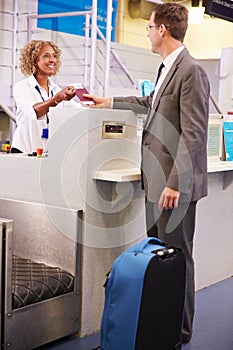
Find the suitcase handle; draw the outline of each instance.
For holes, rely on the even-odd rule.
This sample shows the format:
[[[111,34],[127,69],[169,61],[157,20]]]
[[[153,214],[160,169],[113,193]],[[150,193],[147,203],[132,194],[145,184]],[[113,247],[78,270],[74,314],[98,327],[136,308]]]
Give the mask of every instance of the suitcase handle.
[[[141,243],[139,244],[137,248],[138,248],[137,251],[138,253],[142,253],[145,248],[149,245],[151,244],[152,245],[157,245],[165,247],[165,245],[160,239],[153,237],[149,237],[141,241]]]
[[[174,248],[170,247],[170,248],[154,251],[151,252],[153,253],[159,257],[159,258],[164,259],[168,258],[168,257],[176,252]]]

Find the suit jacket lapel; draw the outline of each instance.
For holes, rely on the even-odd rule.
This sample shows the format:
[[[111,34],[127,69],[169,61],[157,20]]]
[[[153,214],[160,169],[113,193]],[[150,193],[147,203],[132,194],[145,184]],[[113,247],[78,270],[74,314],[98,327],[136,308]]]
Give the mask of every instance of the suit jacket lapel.
[[[148,129],[154,114],[155,114],[156,110],[157,110],[158,104],[163,93],[167,85],[173,77],[177,69],[177,67],[180,63],[182,59],[188,52],[185,48],[178,56],[173,64],[171,68],[167,74],[155,98],[153,105],[150,109],[145,123],[145,129]]]

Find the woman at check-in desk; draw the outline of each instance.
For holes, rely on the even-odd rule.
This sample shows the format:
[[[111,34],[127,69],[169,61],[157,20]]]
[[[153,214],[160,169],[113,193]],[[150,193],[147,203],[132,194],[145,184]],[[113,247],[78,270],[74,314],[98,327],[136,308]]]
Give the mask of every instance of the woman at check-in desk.
[[[16,83],[13,89],[13,93],[17,107],[16,120],[17,127],[13,136],[11,153],[29,153],[34,152],[37,148],[42,147],[41,137],[44,128],[47,131],[49,122],[49,114],[50,108],[58,108],[66,106],[82,106],[71,99],[75,96],[76,90],[73,86],[68,86],[62,89],[51,80],[49,76],[55,76],[60,68],[61,62],[60,58],[61,50],[51,41],[33,40],[26,44],[21,53],[21,70],[23,74],[28,75],[27,78]]]

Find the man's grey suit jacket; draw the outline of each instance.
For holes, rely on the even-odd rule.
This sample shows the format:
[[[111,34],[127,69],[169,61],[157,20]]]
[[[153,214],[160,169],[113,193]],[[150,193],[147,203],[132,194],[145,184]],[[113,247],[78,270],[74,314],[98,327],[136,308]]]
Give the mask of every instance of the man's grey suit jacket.
[[[147,113],[142,140],[142,162],[141,164],[144,188],[149,201],[156,202],[165,186],[170,187],[181,192],[180,201],[195,201],[207,195],[207,141],[208,131],[209,97],[210,89],[208,77],[204,70],[199,64],[188,52],[186,47],[178,56],[165,78],[156,96],[152,107],[153,91],[149,96],[141,97],[132,96],[124,97],[113,97],[113,109],[131,109],[137,113]]]

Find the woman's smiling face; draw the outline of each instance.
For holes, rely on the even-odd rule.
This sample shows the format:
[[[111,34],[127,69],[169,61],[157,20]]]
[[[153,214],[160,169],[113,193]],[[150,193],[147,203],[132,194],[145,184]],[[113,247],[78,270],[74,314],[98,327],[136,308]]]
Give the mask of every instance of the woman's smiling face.
[[[37,64],[37,73],[43,74],[48,76],[53,75],[55,70],[57,61],[56,56],[56,54],[53,48],[48,44],[49,45],[44,45],[42,46],[38,57]]]

